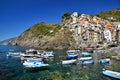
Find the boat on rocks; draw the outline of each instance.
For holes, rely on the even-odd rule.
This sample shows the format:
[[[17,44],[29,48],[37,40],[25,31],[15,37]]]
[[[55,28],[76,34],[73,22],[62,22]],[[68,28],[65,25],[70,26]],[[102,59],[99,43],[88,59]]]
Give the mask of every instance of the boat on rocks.
[[[78,57],[79,52],[80,54],[80,50],[67,50],[66,53],[67,53],[67,57],[65,58],[70,59],[77,59]]]
[[[82,61],[82,64],[93,64],[94,62],[94,60],[92,59],[90,60],[88,60]]]
[[[103,75],[104,75],[114,78],[120,80],[120,72],[119,72],[108,70],[103,69],[103,73],[102,71]]]
[[[81,57],[91,57],[91,54],[87,52],[82,52],[81,55]]]
[[[99,62],[100,64],[109,63],[110,61],[110,59],[108,58],[104,59],[100,59]]]
[[[82,57],[78,59],[81,61],[91,60],[93,58],[91,57]]]
[[[71,59],[73,60],[62,60],[62,65],[64,65],[75,64],[77,60],[75,59]]]

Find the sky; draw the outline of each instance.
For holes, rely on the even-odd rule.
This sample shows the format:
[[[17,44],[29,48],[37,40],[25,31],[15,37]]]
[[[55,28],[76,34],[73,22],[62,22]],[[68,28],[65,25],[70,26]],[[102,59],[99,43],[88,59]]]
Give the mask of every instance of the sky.
[[[69,12],[73,13],[74,12],[78,12],[80,14],[84,13],[85,14],[93,15],[101,12],[106,11],[113,9],[120,8],[120,0],[0,0],[0,41],[15,37],[19,36],[21,34],[26,30],[31,27],[35,24],[42,22],[50,23],[54,23],[59,24],[62,19],[61,17],[65,12]]]

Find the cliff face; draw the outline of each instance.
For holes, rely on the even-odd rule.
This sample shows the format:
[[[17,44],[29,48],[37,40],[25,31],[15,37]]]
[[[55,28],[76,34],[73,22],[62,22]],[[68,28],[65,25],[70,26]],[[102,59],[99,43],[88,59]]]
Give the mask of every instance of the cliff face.
[[[61,25],[53,24],[39,23],[41,24],[37,24],[30,28],[24,32],[16,39],[11,42],[12,45],[18,45],[22,46],[35,48],[46,49],[46,48],[53,49],[59,49],[68,48],[75,47],[75,42],[74,40],[71,31],[70,33],[68,27],[67,29],[62,27]]]

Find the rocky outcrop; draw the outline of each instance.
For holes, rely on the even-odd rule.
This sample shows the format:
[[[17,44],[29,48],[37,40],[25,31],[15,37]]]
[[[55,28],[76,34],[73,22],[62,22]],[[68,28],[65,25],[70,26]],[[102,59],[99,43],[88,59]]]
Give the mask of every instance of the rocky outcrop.
[[[72,33],[70,33],[68,27],[67,29],[63,28],[62,27],[62,26],[54,24],[46,24],[41,23],[36,25],[35,25],[21,34],[19,37],[11,42],[12,45],[18,45],[28,47],[34,48],[47,49],[45,48],[54,49],[58,49],[71,48],[75,47],[75,42],[73,38]],[[44,29],[45,31],[45,32],[43,31]]]

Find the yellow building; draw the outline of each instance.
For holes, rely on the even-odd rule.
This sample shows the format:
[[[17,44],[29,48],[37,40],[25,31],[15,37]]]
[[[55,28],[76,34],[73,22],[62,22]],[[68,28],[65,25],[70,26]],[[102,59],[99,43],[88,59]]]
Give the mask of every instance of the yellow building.
[[[94,32],[94,43],[98,42],[97,41],[97,32]]]

